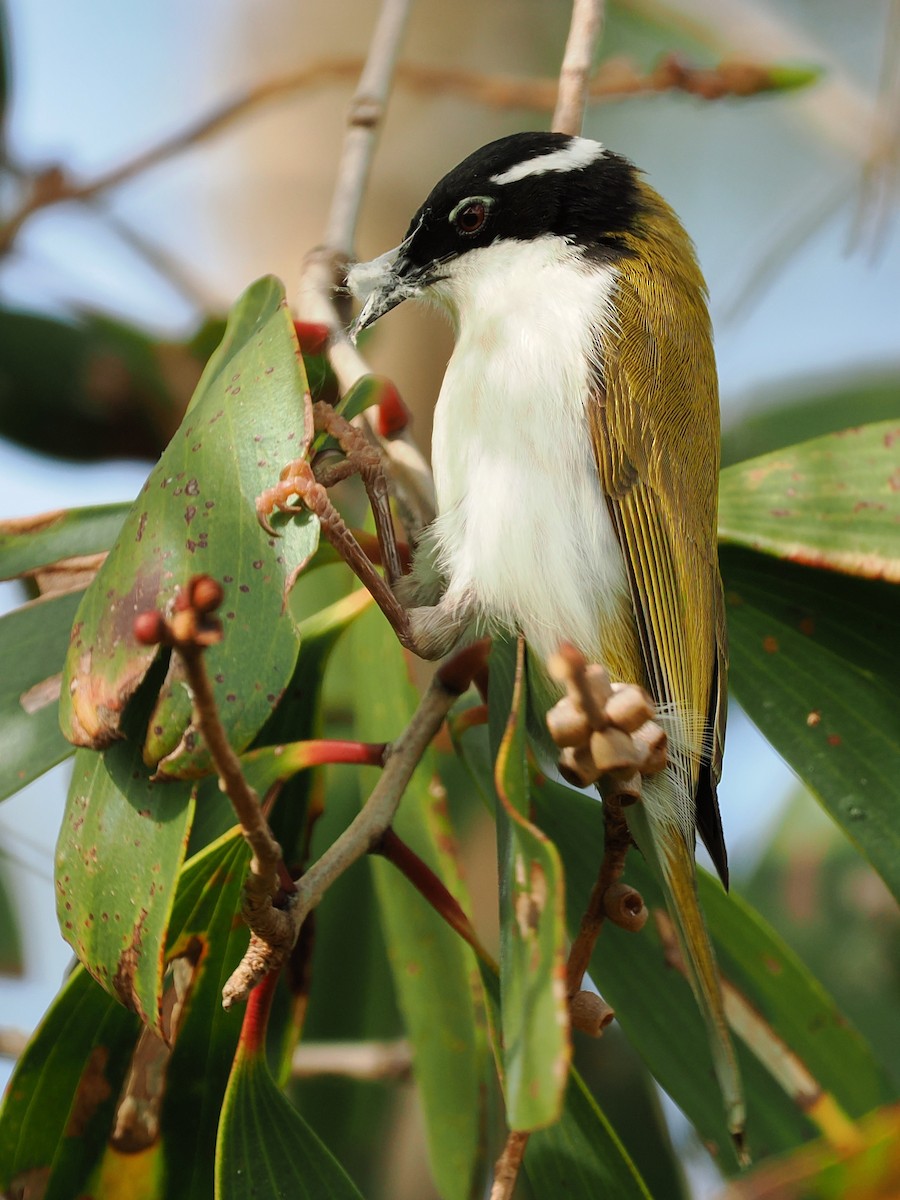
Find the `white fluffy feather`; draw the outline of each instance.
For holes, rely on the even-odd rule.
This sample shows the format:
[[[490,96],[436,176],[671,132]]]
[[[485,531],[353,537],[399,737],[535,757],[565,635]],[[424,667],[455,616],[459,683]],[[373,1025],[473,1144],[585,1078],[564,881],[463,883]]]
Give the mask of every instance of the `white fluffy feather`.
[[[447,580],[447,603],[473,596],[484,622],[522,631],[537,654],[547,656],[564,637],[593,658],[603,659],[602,618],[629,602],[624,564],[599,484],[586,417],[591,365],[599,351],[599,330],[613,323],[616,273],[613,267],[583,264],[579,251],[559,237],[547,236],[528,242],[500,241],[462,256],[432,292],[448,307],[457,325],[457,339],[436,406],[432,452],[439,515],[431,533],[437,564]]]

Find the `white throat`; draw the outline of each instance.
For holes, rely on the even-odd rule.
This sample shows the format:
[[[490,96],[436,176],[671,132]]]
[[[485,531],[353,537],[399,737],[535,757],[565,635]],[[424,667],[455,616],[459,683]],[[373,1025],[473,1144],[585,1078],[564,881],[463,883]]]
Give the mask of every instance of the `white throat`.
[[[432,455],[439,514],[432,531],[437,563],[448,581],[446,599],[451,602],[473,595],[485,623],[523,632],[535,651],[545,658],[564,637],[593,658],[602,658],[603,628],[628,601],[628,587],[622,558],[599,484],[585,411],[601,332],[614,325],[616,273],[612,266],[584,263],[579,252],[557,237],[548,236],[528,242],[502,241],[465,254],[454,264],[452,274],[433,289],[454,315],[458,338],[442,386],[435,413]]]

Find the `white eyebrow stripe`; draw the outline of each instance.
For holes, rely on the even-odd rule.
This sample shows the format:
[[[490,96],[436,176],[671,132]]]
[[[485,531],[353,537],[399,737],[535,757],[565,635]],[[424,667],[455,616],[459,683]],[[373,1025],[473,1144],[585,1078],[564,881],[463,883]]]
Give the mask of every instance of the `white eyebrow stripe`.
[[[604,145],[590,139],[574,137],[564,148],[552,151],[538,157],[524,160],[501,173],[492,177],[490,182],[500,185],[516,182],[527,177],[554,171],[559,172],[566,172],[584,168],[605,155]]]

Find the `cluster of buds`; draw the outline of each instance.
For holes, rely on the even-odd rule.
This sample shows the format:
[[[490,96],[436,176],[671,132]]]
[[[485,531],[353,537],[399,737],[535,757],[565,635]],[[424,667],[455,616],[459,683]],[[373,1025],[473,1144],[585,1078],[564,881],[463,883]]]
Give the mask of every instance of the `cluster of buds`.
[[[175,598],[171,618],[167,621],[163,614],[152,609],[137,614],[133,627],[136,640],[145,645],[163,644],[167,645],[205,647],[216,644],[223,638],[221,621],[213,615],[222,602],[224,594],[221,584],[206,574],[192,577]]]
[[[555,743],[560,749],[559,770],[568,782],[581,787],[600,782],[602,792],[613,791],[621,797],[640,798],[641,778],[659,773],[666,765],[666,733],[653,719],[655,711],[652,700],[643,688],[632,684],[611,683],[606,670],[599,664],[586,664],[582,655],[571,646],[564,646],[547,662],[552,678],[565,685],[567,693],[547,714],[547,725]]]

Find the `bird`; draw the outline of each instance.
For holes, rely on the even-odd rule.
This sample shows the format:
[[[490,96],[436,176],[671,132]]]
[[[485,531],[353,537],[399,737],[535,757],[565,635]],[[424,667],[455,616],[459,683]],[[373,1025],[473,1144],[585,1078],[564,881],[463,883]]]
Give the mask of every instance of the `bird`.
[[[406,299],[424,299],[448,314],[456,336],[434,411],[432,459],[438,515],[420,538],[405,591],[412,628],[425,657],[437,658],[476,633],[500,631],[523,635],[532,653],[545,659],[564,641],[606,667],[612,679],[647,688],[668,736],[668,765],[662,774],[644,781],[642,801],[626,810],[632,838],[660,878],[708,1035],[729,1129],[740,1147],[745,1115],[740,1077],[724,1011],[714,954],[697,899],[695,841],[699,832],[726,888],[729,868],[717,796],[725,733],[727,642],[716,533],[719,456],[718,386],[706,287],[691,240],[675,213],[630,161],[591,138],[546,132],[522,132],[493,141],[470,154],[438,182],[413,217],[399,247],[348,270],[348,288],[361,302],[353,337]]]

